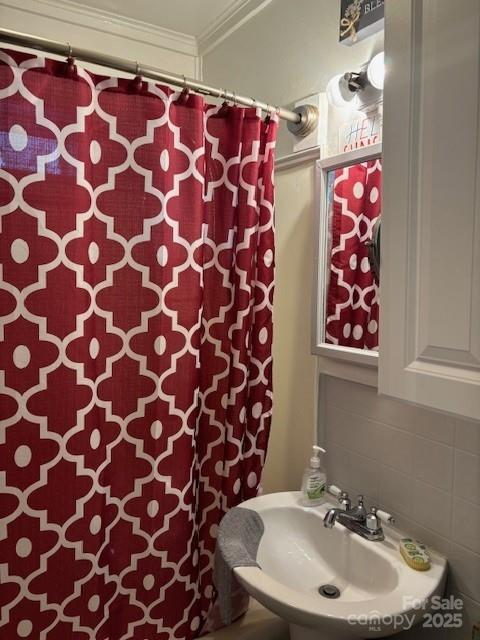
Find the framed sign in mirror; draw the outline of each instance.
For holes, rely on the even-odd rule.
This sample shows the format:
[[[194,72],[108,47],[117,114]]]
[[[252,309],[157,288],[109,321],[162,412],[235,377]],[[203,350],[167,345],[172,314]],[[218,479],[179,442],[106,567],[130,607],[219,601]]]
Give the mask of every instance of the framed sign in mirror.
[[[316,253],[312,353],[348,360],[355,363],[373,366],[378,366],[378,336],[379,332],[381,207],[382,175],[381,143],[317,161],[317,218],[316,231],[317,249]]]

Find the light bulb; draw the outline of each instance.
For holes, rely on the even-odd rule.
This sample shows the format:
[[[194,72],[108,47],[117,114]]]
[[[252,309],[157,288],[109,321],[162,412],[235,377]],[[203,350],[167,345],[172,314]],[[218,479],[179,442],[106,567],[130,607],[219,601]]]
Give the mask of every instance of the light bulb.
[[[385,67],[384,64],[384,52],[381,52],[373,57],[368,65],[367,70],[367,76],[368,80],[373,87],[378,90],[382,91],[384,86]]]
[[[348,86],[348,84],[343,75],[336,75],[328,83],[326,89],[327,98],[332,106],[340,108],[346,108],[356,106],[358,99],[356,93],[351,91]]]

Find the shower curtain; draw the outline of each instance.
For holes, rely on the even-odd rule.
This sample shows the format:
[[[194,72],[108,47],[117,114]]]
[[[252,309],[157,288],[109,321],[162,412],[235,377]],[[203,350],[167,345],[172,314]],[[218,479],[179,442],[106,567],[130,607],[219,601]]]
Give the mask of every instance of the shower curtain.
[[[366,242],[372,239],[373,226],[380,215],[381,203],[381,179],[382,173],[381,158],[337,169],[332,175],[332,201],[330,205],[330,231],[331,241],[329,281],[327,299],[326,342],[344,346],[373,350],[378,350],[379,305],[379,289],[370,267]]]
[[[0,338],[0,592],[2,640],[158,640],[194,638],[215,624],[212,562],[218,523],[227,509],[257,494],[268,440],[272,403],[272,310],[274,255],[273,218],[273,158],[277,123],[275,117],[264,123],[255,110],[207,105],[202,98],[145,82],[93,75],[72,64],[3,49],[0,53]]]

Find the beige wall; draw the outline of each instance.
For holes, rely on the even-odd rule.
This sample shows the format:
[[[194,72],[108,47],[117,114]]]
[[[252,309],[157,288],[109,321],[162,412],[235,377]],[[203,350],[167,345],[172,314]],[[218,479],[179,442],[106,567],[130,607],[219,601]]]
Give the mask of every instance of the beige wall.
[[[290,169],[276,175],[276,284],[274,300],[274,340],[273,344],[274,372],[274,410],[269,448],[262,484],[265,492],[299,488],[303,469],[310,454],[310,447],[315,435],[315,399],[316,361],[310,354],[310,294],[312,286],[313,239],[311,232],[313,221],[312,193],[314,178],[314,167],[302,168]]]

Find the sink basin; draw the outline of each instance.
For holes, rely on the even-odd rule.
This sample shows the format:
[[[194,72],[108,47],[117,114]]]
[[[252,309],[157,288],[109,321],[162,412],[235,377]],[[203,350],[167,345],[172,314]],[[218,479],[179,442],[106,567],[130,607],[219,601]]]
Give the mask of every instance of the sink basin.
[[[390,527],[385,527],[385,540],[381,542],[369,542],[337,523],[331,530],[323,527],[323,518],[327,510],[339,505],[327,502],[318,507],[308,508],[301,505],[301,492],[286,492],[261,496],[244,502],[241,506],[257,511],[261,516],[266,528],[258,550],[257,559],[260,567],[237,567],[234,571],[238,580],[255,599],[289,623],[291,640],[347,640],[357,638],[376,638],[392,635],[417,624],[429,610],[429,598],[442,595],[446,572],[446,559],[431,552],[432,566],[427,572],[415,571],[405,564],[398,549],[400,534]],[[324,585],[333,585],[338,591],[333,599],[321,594],[318,589]],[[422,609],[417,605],[423,601]]]

